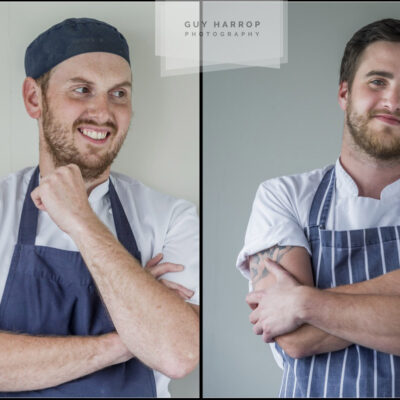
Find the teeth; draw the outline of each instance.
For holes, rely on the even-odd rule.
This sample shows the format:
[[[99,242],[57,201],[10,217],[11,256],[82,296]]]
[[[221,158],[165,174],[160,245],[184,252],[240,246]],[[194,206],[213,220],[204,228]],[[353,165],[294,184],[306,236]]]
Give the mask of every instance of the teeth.
[[[86,129],[80,129],[80,130],[84,135],[96,140],[100,140],[105,138],[107,134],[107,132],[97,132],[92,130]]]

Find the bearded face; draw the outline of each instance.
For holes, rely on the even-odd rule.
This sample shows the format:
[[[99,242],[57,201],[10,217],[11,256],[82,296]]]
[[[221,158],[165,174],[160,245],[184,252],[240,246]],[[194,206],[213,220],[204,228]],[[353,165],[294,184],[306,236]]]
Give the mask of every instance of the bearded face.
[[[387,161],[400,161],[400,125],[391,125],[378,121],[376,115],[389,115],[386,110],[374,110],[370,111],[365,114],[359,114],[354,110],[351,96],[349,96],[348,105],[346,116],[346,124],[353,139],[358,148],[368,155],[378,160]],[[394,116],[400,119],[399,114]]]
[[[91,181],[101,177],[106,177],[107,171],[120,150],[128,131],[132,115],[132,79],[130,66],[124,58],[114,54],[102,52],[93,52],[80,54],[66,60],[59,64],[50,71],[46,85],[42,87],[40,125],[41,123],[40,151],[41,159],[46,160],[49,170],[73,163],[79,167],[85,181]]]
[[[55,118],[47,99],[44,95],[43,102],[43,132],[48,151],[52,158],[55,168],[73,163],[79,167],[81,171],[83,179],[88,181],[93,180],[101,176],[112,163],[116,157],[127,135],[127,131],[116,138],[112,146],[105,151],[100,151],[95,145],[91,146],[88,144],[84,152],[80,152],[75,143],[75,137],[79,125],[98,125],[96,122],[88,119],[79,119],[75,120],[71,127],[63,124]],[[110,135],[116,135],[117,127],[111,121],[101,125],[110,129]]]

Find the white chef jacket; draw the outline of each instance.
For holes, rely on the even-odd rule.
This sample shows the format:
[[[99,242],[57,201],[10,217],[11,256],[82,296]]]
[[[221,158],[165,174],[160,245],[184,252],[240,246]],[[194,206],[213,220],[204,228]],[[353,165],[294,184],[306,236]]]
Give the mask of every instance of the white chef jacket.
[[[199,239],[198,216],[194,205],[190,202],[160,193],[127,176],[112,171],[111,178],[132,229],[135,238],[142,257],[141,261],[143,266],[160,251],[164,256],[162,262],[170,262],[184,265],[184,271],[164,274],[163,278],[176,282],[194,291],[194,296],[188,301],[194,304],[199,304]],[[17,241],[19,224],[24,200],[29,182],[34,170],[32,166],[7,176],[0,181],[0,256],[0,300],[3,294],[15,245]],[[46,212],[39,211],[37,232],[35,244],[39,246],[46,246],[71,251],[79,251],[72,239],[65,233],[59,229]],[[109,179],[92,190],[88,199],[92,208],[99,218],[111,231],[116,236],[115,226],[108,194]],[[157,393],[157,397],[170,397],[168,390],[169,378],[158,371],[154,371]]]
[[[236,266],[245,277],[250,280],[249,265],[249,256],[276,245],[287,246],[302,246],[311,254],[310,246],[304,232],[304,228],[308,226],[308,220],[312,202],[318,187],[329,166],[304,173],[270,179],[260,184],[255,197],[246,233],[244,246],[238,256]],[[343,168],[338,158],[335,165],[336,182],[334,194],[326,223],[326,230],[350,230],[371,228],[375,227],[400,225],[400,179],[387,186],[382,190],[380,200],[366,197],[358,197],[358,187],[352,178]],[[282,366],[282,360],[273,343],[271,347],[278,365]],[[249,291],[253,290],[249,280]]]

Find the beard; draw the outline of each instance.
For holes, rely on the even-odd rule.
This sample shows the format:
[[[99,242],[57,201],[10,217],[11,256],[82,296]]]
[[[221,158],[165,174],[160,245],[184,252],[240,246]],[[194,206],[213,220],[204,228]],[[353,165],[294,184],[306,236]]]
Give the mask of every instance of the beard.
[[[45,94],[43,97],[43,133],[47,149],[52,158],[55,168],[68,165],[72,163],[77,165],[80,169],[84,181],[91,181],[96,179],[101,176],[112,163],[116,157],[126,137],[128,130],[120,136],[106,154],[100,156],[97,148],[93,146],[89,149],[85,155],[80,153],[74,142],[74,136],[78,126],[81,124],[87,124],[96,126],[100,125],[93,120],[85,119],[77,119],[72,126],[72,132],[67,126],[56,120],[53,113],[50,108]],[[110,136],[116,134],[117,128],[113,122],[109,121],[101,125],[110,128]]]
[[[353,111],[351,99],[349,99],[349,103],[346,115],[346,124],[356,146],[368,155],[377,160],[386,161],[400,161],[400,126],[384,126],[380,129],[375,129],[368,125],[374,116],[380,114],[384,114],[388,115],[388,112],[384,110],[376,110],[368,113],[367,116],[361,115]],[[394,131],[398,129],[398,134]],[[396,115],[397,119],[400,116]]]

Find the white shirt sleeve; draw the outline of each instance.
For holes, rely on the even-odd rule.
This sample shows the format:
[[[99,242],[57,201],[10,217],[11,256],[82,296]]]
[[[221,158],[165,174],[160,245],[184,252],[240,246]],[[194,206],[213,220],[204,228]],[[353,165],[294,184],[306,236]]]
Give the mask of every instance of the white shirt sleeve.
[[[173,272],[164,274],[161,278],[178,283],[195,292],[191,299],[187,301],[198,305],[200,288],[199,279],[199,221],[195,206],[190,202],[180,199],[174,208],[162,251],[164,256],[162,262],[169,262],[184,265],[184,270],[180,272]]]
[[[298,213],[295,206],[296,202],[294,198],[293,188],[290,181],[280,178],[276,178],[263,182],[259,187],[256,194],[245,237],[245,244],[238,256],[236,266],[245,277],[250,280],[249,265],[249,257],[261,251],[277,245],[283,246],[287,245],[304,247],[311,254],[309,244],[299,220]]]

